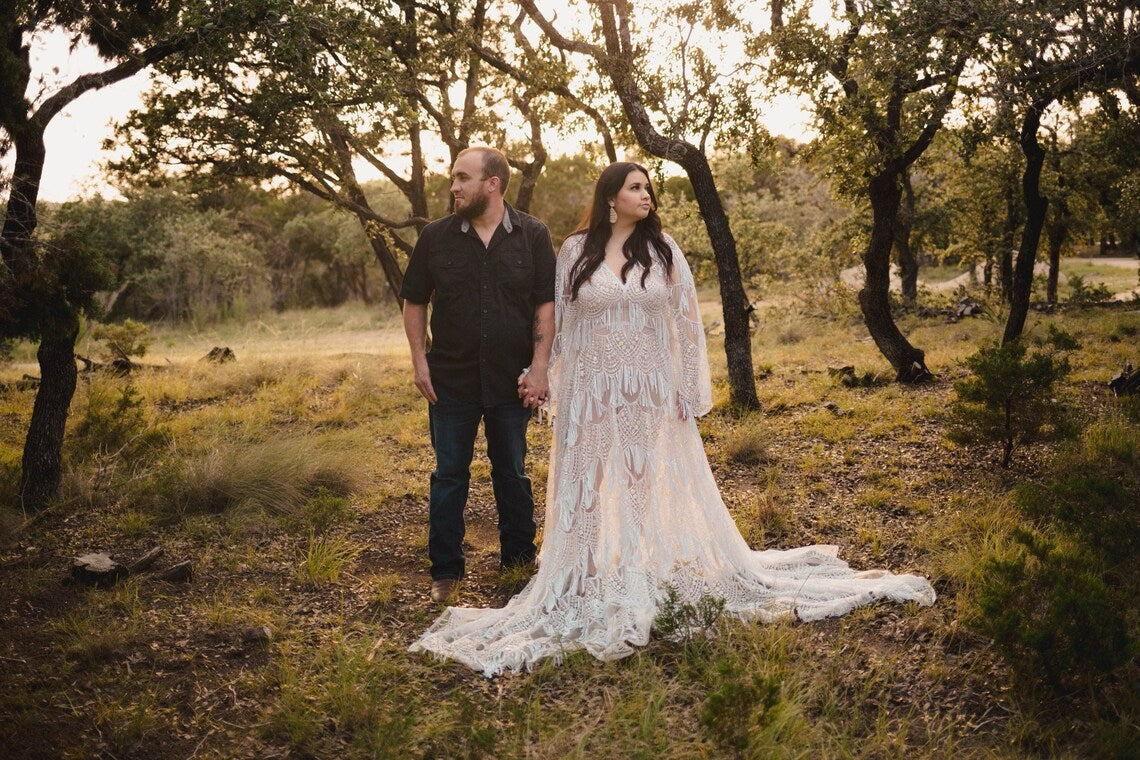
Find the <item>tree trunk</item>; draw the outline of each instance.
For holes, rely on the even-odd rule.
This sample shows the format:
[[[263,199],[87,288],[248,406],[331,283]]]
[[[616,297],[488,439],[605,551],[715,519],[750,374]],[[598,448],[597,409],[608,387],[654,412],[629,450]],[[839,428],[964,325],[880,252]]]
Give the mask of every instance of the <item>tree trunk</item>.
[[[1013,296],[1013,246],[1017,223],[1017,195],[1015,189],[1015,181],[1011,178],[1006,184],[1006,204],[1007,210],[1001,238],[1001,247],[999,255],[1000,279],[1003,300],[1007,303],[1011,303]]]
[[[1056,304],[1058,300],[1059,263],[1061,252],[1070,230],[1071,212],[1065,198],[1064,187],[1065,183],[1063,175],[1058,170],[1058,181],[1059,193],[1053,204],[1054,213],[1052,222],[1047,228],[1049,267],[1047,286],[1047,299],[1049,304]]]
[[[79,323],[76,315],[70,314],[52,334],[43,337],[37,352],[41,375],[23,453],[20,487],[22,505],[26,510],[33,511],[40,509],[57,496],[61,477],[62,445],[69,408],[76,387],[77,371],[74,355],[74,344],[78,335]]]
[[[924,362],[924,352],[912,346],[897,328],[890,311],[889,292],[890,255],[902,193],[899,184],[899,175],[895,173],[883,173],[872,178],[869,189],[873,218],[871,237],[864,256],[866,279],[858,298],[865,322],[878,348],[896,371],[896,379],[900,382],[918,382],[930,380],[932,376]]]
[[[1045,154],[1038,141],[1037,134],[1042,111],[1049,104],[1037,102],[1030,106],[1023,121],[1020,140],[1022,150],[1026,158],[1026,164],[1022,180],[1022,192],[1025,200],[1026,218],[1018,251],[1010,304],[1010,311],[1003,336],[1003,344],[1016,340],[1021,335],[1027,315],[1032,287],[1033,272],[1041,234],[1048,207],[1048,200],[1040,191],[1040,181]]]
[[[358,217],[369,238],[369,241],[383,272],[392,297],[397,304],[402,309],[403,302],[399,295],[403,280],[403,273],[385,236],[385,231],[376,229],[377,225],[373,221],[362,217]]]
[[[350,202],[360,209],[371,211],[370,204],[357,179],[352,163],[352,156],[346,135],[347,131],[339,120],[334,117],[328,120],[325,131],[337,157],[341,177],[342,191]],[[375,220],[363,213],[358,212],[357,217],[369,241],[384,274],[394,300],[402,309],[402,300],[399,296],[403,279],[403,273],[385,235],[392,234]]]
[[[702,153],[693,149],[682,164],[690,180],[712,247],[716,264],[725,331],[725,347],[731,403],[737,407],[755,409],[760,406],[756,392],[751,351],[750,315],[752,308],[744,291],[740,270],[736,244],[707,159]]]
[[[907,306],[913,307],[917,299],[917,280],[919,268],[918,261],[910,245],[915,209],[915,197],[908,170],[903,172],[902,183],[905,192],[896,220],[894,230],[894,248],[900,272],[902,295]]]
[[[1047,285],[1047,302],[1055,305],[1058,301],[1059,260],[1062,248],[1068,233],[1068,225],[1067,220],[1063,221],[1059,218],[1049,229],[1048,235],[1049,247],[1049,267]]]

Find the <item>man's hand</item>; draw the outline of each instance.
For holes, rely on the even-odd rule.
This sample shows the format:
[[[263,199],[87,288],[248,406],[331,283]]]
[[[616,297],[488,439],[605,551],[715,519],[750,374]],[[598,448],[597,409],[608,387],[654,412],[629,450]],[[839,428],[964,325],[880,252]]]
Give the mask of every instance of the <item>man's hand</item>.
[[[430,370],[427,363],[426,358],[421,361],[414,361],[414,382],[417,388],[420,392],[431,404],[435,404],[438,400],[431,381]]]
[[[435,404],[438,399],[433,387],[425,350],[427,319],[427,305],[404,301],[403,318],[406,335],[409,343],[414,373],[414,382],[418,390],[431,404]]]
[[[543,367],[532,366],[523,372],[518,379],[518,394],[526,408],[537,409],[547,402],[549,391],[549,384],[547,368]]]

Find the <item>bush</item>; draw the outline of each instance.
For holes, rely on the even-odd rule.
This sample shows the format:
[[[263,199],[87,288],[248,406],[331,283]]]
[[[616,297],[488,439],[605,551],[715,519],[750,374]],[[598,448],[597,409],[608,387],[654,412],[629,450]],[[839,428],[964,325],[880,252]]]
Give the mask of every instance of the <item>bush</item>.
[[[116,380],[99,378],[90,384],[86,407],[76,427],[70,443],[70,451],[75,461],[85,461],[94,458],[106,460],[118,457],[131,458],[166,441],[169,435],[164,427],[154,425],[144,405],[144,399],[133,385]]]
[[[665,595],[661,602],[653,626],[659,635],[666,639],[683,640],[686,644],[693,640],[694,635],[700,634],[706,636],[712,633],[724,611],[726,600],[708,595],[701,596],[695,605],[682,600],[679,592],[675,586],[665,584]]]
[[[717,664],[721,683],[718,688],[710,692],[700,712],[700,723],[724,746],[739,752],[748,747],[750,731],[761,730],[773,722],[781,704],[781,686],[775,679],[748,672],[728,661]]]
[[[990,558],[986,561],[978,601],[980,614],[976,623],[988,634],[1022,679],[1034,683],[1041,680],[1058,691],[1074,682],[1110,672],[1127,661],[1130,649],[1125,617],[1129,602],[1106,584],[1101,559],[1081,547],[1064,546],[1036,532],[1018,530],[1013,537],[1025,550],[1013,559]]]
[[[987,346],[965,360],[973,376],[954,384],[957,397],[951,405],[947,437],[957,443],[1000,443],[1002,447],[1001,467],[1009,467],[1014,450],[1037,440],[1063,437],[1072,432],[1066,409],[1052,397],[1055,385],[1069,373],[1070,366],[1064,353],[1077,346],[1073,337],[1050,326],[1050,334],[1040,349],[1030,354],[1025,340]]]
[[[132,356],[143,357],[150,342],[148,326],[144,324],[131,319],[126,319],[120,324],[101,324],[95,327],[92,336],[95,340],[103,341],[106,347],[106,354],[108,359],[129,364]]]
[[[334,495],[325,486],[319,486],[315,496],[307,501],[301,511],[301,518],[315,534],[320,535],[325,533],[332,527],[346,521],[351,515],[349,500],[341,496]]]
[[[1019,485],[1014,492],[1015,503],[1033,523],[1012,533],[1012,547],[995,547],[983,562],[974,623],[990,636],[1023,682],[1062,691],[1076,685],[1091,687],[1108,703],[1115,699],[1110,683],[1129,683],[1140,645],[1140,511],[1140,430],[1121,414],[1091,425],[1080,438],[1057,456],[1044,482]]]
[[[1096,548],[1109,568],[1126,567],[1140,557],[1140,511],[1135,506],[1140,503],[1140,429],[1125,419],[1117,418],[1092,425],[1085,431],[1077,445],[1062,453],[1054,464],[1050,476],[1043,484],[1020,484],[1015,493],[1018,505],[1030,516],[1055,521],[1065,530],[1076,534],[1086,545]]]
[[[1071,304],[1082,305],[1102,303],[1111,300],[1113,293],[1104,283],[1098,283],[1091,287],[1086,284],[1082,276],[1074,274],[1068,278],[1068,285],[1071,291],[1068,300]]]

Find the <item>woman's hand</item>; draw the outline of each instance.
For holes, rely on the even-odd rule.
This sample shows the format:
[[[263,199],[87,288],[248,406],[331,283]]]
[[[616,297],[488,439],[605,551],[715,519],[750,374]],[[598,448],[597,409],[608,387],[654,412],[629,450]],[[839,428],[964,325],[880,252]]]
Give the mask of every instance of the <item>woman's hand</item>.
[[[549,383],[547,367],[533,366],[525,369],[518,379],[518,394],[526,408],[537,409],[547,402],[549,391]]]

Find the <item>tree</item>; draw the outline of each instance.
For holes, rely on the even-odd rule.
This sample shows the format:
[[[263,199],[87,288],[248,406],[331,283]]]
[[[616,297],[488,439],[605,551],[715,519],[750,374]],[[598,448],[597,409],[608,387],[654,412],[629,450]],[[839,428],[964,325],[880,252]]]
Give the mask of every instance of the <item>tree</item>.
[[[872,211],[872,230],[863,256],[867,279],[858,297],[864,320],[879,349],[894,368],[899,382],[917,382],[931,378],[922,350],[911,345],[897,327],[890,312],[889,291],[890,255],[896,236],[906,173],[933,141],[959,89],[959,79],[992,13],[983,2],[859,2],[844,0],[838,26],[813,22],[810,15],[811,1],[773,3],[772,32],[757,39],[757,47],[770,53],[769,79],[809,95],[821,126],[824,149],[832,161],[839,191],[866,199]]]
[[[24,337],[40,340],[37,355],[41,376],[23,454],[20,484],[21,501],[26,509],[39,509],[57,494],[61,471],[61,450],[64,428],[77,377],[73,348],[79,331],[79,312],[92,306],[93,293],[105,282],[105,272],[85,261],[67,261],[67,256],[39,244],[36,238],[38,193],[46,152],[43,133],[54,117],[75,99],[198,46],[217,44],[263,10],[257,2],[222,3],[209,0],[142,3],[102,0],[81,3],[69,0],[6,4],[0,14],[0,33],[5,41],[0,53],[0,128],[15,157],[0,240],[0,338]],[[54,28],[95,45],[101,56],[112,64],[107,69],[82,75],[38,101],[28,88],[33,79],[29,38]]]
[[[530,0],[520,0],[520,4],[552,44],[564,51],[585,56],[596,69],[618,101],[628,129],[639,146],[652,156],[679,164],[689,179],[715,255],[722,307],[731,404],[743,408],[759,408],[751,353],[750,316],[752,309],[744,290],[735,239],[708,160],[709,141],[721,129],[731,128],[730,119],[737,117],[736,124],[755,124],[750,103],[737,83],[737,92],[725,92],[724,79],[731,80],[733,72],[721,72],[715,55],[691,41],[699,33],[721,34],[740,30],[743,24],[725,4],[693,2],[673,5],[657,16],[656,25],[649,23],[655,40],[674,38],[676,45],[660,45],[669,51],[668,62],[654,71],[645,70],[646,60],[642,55],[648,42],[634,39],[635,20],[629,0],[602,0],[591,4],[591,13],[602,37],[601,45],[586,41],[580,36],[568,37]]]
[[[1076,97],[1087,92],[1105,92],[1128,80],[1132,87],[1140,73],[1140,56],[1135,52],[1140,39],[1140,4],[1126,1],[1110,2],[1093,5],[1057,0],[1055,2],[1034,4],[1034,10],[1020,15],[1017,24],[1009,26],[1004,38],[1008,55],[999,60],[998,75],[1007,77],[1025,101],[1019,140],[1026,162],[1022,180],[1022,191],[1026,215],[1015,266],[1009,314],[1003,336],[1003,343],[1016,340],[1022,333],[1029,305],[1034,265],[1050,200],[1041,192],[1041,177],[1045,161],[1045,152],[1039,141],[1039,131],[1046,112],[1054,103],[1069,98],[1077,108]]]
[[[491,0],[420,2],[402,1],[349,4],[293,2],[288,15],[270,19],[252,32],[234,54],[193,58],[190,81],[162,82],[151,96],[155,106],[130,117],[120,130],[140,144],[131,159],[118,167],[126,173],[165,172],[171,164],[204,175],[238,176],[258,181],[283,180],[355,215],[370,241],[394,299],[403,279],[402,264],[412,247],[412,234],[429,222],[429,146],[424,143],[436,138],[445,146],[451,160],[474,140],[504,142],[502,104],[518,111],[527,127],[528,159],[511,161],[522,174],[517,196],[525,211],[547,157],[541,136],[552,117],[542,91],[517,91],[506,85],[507,75],[485,64],[499,34],[511,34],[490,18]],[[395,214],[382,212],[366,195],[356,172],[361,161],[379,172],[404,200],[405,207]]]

